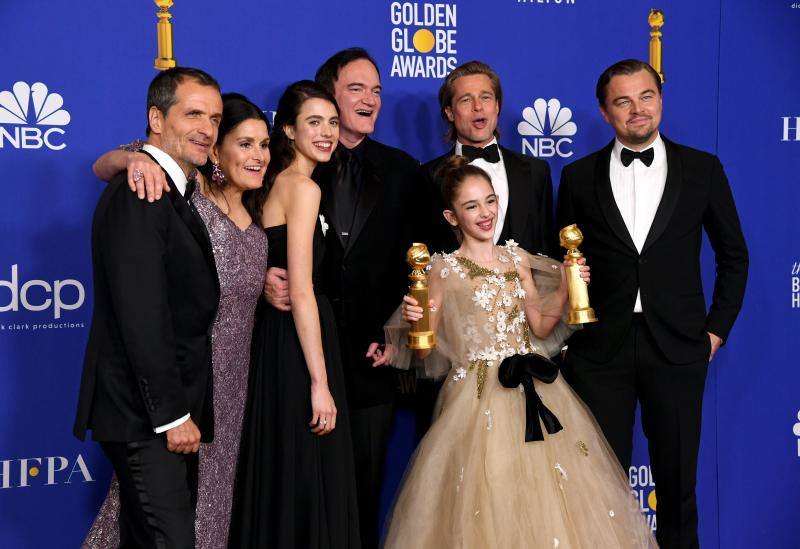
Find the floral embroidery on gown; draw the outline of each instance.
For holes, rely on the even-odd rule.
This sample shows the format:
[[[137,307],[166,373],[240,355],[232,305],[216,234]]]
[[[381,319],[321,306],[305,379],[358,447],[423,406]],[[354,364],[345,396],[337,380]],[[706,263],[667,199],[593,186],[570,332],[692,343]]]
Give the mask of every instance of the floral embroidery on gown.
[[[534,353],[549,357],[556,354],[572,330],[561,321],[547,338],[535,338],[526,321],[531,314],[563,316],[559,292],[562,284],[561,265],[547,257],[530,255],[512,242],[496,249],[496,260],[483,266],[457,253],[434,255],[428,272],[431,291],[442,295],[438,308],[437,347],[424,361],[424,377],[446,377],[435,410],[433,424],[413,455],[388,520],[384,543],[390,549],[405,548],[653,548],[658,547],[630,492],[628,481],[590,412],[560,376],[552,383],[534,382],[535,389],[545,406],[554,413],[564,428],[552,434],[545,432],[543,441],[526,442],[526,397],[522,387],[507,389],[498,381],[498,368],[503,358],[518,354]],[[386,337],[399,349],[392,363],[404,369],[414,362],[404,344],[408,326],[401,321],[398,310],[386,326]],[[532,276],[520,277],[526,268]]]

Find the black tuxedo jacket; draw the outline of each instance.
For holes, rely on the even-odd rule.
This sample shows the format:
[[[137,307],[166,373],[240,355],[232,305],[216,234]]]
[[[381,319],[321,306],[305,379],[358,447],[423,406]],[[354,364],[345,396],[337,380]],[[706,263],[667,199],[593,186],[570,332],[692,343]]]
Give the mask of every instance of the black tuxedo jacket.
[[[664,140],[668,165],[668,174],[662,198],[641,253],[637,252],[613,197],[609,175],[610,156],[614,143],[565,167],[559,188],[557,216],[560,227],[576,222],[586,238],[580,247],[592,269],[592,280],[589,287],[590,301],[599,319],[597,323],[586,325],[569,339],[570,351],[594,361],[605,362],[619,349],[630,327],[637,291],[640,287],[644,317],[662,352],[672,363],[688,363],[708,356],[710,342],[705,332],[711,332],[726,340],[740,309],[744,294],[748,267],[748,254],[731,191],[720,161],[716,156]],[[701,280],[700,257],[703,228],[707,234],[715,254],[717,269],[711,306],[707,312]]]
[[[152,203],[139,200],[126,184],[127,174],[123,172],[112,179],[100,198],[93,217],[92,244],[94,287],[94,307],[92,325],[86,351],[74,435],[83,440],[87,429],[91,429],[93,439],[100,441],[135,441],[155,438],[154,428],[167,424],[189,413],[199,428],[204,442],[213,439],[213,419],[210,334],[219,299],[219,286],[209,236],[199,215],[167,178],[172,189],[163,199]]]
[[[553,223],[553,193],[550,169],[546,161],[520,154],[499,145],[502,154],[507,176],[509,189],[509,199],[507,217],[501,236],[500,244],[512,237],[523,249],[552,256],[557,253]],[[435,176],[442,163],[455,154],[454,147],[448,153],[424,164],[423,169],[428,185],[435,187],[436,206],[432,214],[435,220],[434,228],[435,251],[443,250],[450,251],[458,247],[458,243],[452,230],[443,217],[444,203],[441,197],[440,183]]]
[[[407,290],[409,269],[405,261],[405,255],[412,242],[417,241],[429,232],[427,212],[431,198],[421,182],[418,161],[400,150],[367,138],[364,144],[362,168],[362,185],[347,245],[340,238],[341,228],[336,227],[333,196],[337,165],[335,161],[319,166],[314,176],[322,190],[321,209],[331,227],[326,234],[326,253],[323,265],[325,285],[324,290],[332,302],[341,344],[349,405],[356,408],[388,403],[393,400],[397,384],[396,372],[390,368],[373,368],[365,354],[370,343],[384,340],[383,326],[400,303]]]

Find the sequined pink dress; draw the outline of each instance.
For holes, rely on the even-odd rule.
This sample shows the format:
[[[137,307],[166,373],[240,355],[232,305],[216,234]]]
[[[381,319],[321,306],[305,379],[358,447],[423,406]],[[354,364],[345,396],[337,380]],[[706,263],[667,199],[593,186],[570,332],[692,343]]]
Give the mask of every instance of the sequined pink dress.
[[[212,331],[212,362],[214,390],[215,436],[213,443],[201,445],[199,456],[199,474],[196,528],[196,548],[226,548],[233,490],[247,389],[251,340],[255,309],[263,287],[267,256],[267,243],[264,231],[254,224],[242,231],[210,200],[197,189],[192,198],[192,202],[206,225],[212,244],[220,285],[221,295],[218,312]],[[104,549],[119,546],[118,514],[119,504],[118,485],[114,477],[106,498],[83,544],[83,548]]]

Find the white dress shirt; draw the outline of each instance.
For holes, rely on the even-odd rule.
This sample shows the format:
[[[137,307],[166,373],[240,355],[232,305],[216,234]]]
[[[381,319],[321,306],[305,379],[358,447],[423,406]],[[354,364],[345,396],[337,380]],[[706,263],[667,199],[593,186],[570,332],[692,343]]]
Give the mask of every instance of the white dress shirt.
[[[636,159],[626,168],[621,162],[621,150],[626,147],[618,140],[615,141],[610,159],[609,174],[613,196],[629,233],[638,252],[641,252],[662,197],[667,177],[667,163],[665,145],[658,133],[655,140],[641,151],[653,147],[654,157],[652,164],[648,167],[640,159]],[[641,293],[638,289],[633,312],[642,312]]]
[[[167,172],[178,191],[184,196],[186,191],[187,183],[187,177],[181,168],[173,158],[163,151],[153,145],[147,143],[143,145],[142,150],[150,154],[163,169]]]
[[[495,193],[498,198],[499,209],[495,227],[494,237],[493,239],[495,244],[497,243],[503,230],[509,199],[509,186],[502,153],[498,147],[498,151],[500,159],[498,163],[492,163],[480,158],[474,160],[469,163],[480,168],[486,172],[490,177]],[[462,144],[458,141],[455,142],[455,155],[462,155]],[[489,146],[497,143],[496,137],[485,146]]]
[[[185,195],[187,184],[187,178],[184,172],[173,158],[163,151],[151,144],[145,144],[141,149],[153,157],[160,166],[165,170],[172,180],[177,190],[183,195]],[[185,423],[190,417],[189,412],[183,416],[165,425],[159,426],[154,429],[155,433],[159,434]]]

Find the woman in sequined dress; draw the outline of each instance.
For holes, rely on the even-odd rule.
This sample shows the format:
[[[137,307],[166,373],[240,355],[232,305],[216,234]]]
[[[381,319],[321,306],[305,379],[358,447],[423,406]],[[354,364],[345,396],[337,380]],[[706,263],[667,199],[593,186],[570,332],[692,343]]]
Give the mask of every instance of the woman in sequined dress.
[[[492,244],[498,202],[487,174],[460,156],[447,162],[442,175],[447,221],[462,234],[462,245],[453,253],[434,256],[429,273],[432,325],[439,343],[434,351],[415,351],[429,377],[446,377],[437,402],[434,422],[413,456],[387,523],[385,547],[393,549],[476,548],[653,548],[657,546],[632,496],[625,475],[588,409],[557,374],[556,366],[540,358],[555,355],[571,330],[561,321],[567,299],[561,265],[547,257],[530,255],[511,241],[502,247]],[[385,329],[395,352],[391,364],[406,369],[411,362],[411,351],[403,348],[409,321],[420,319],[422,310],[408,295]],[[523,364],[537,367],[512,380],[505,366]],[[581,275],[588,282],[588,267],[583,266]]]
[[[196,547],[215,549],[226,547],[233,488],[247,388],[251,339],[255,308],[262,291],[266,266],[267,247],[266,236],[248,212],[242,200],[243,194],[261,187],[269,160],[268,122],[260,109],[240,94],[224,94],[223,99],[223,115],[217,143],[212,150],[211,162],[202,178],[205,183],[195,189],[191,201],[206,225],[212,245],[221,291],[218,313],[212,329],[212,360],[215,433],[213,442],[200,444],[196,528]],[[84,547],[97,548],[117,547],[119,541],[118,513],[119,507],[118,486],[114,478],[108,495],[84,543]],[[126,155],[118,155],[117,164],[127,165]]]
[[[355,487],[355,468],[353,459],[342,366],[331,304],[321,292],[320,268],[325,250],[324,222],[320,214],[321,189],[310,177],[318,162],[328,162],[338,142],[338,110],[334,98],[317,83],[302,80],[289,86],[279,100],[271,142],[272,161],[267,173],[268,190],[260,210],[270,249],[269,265],[288,269],[291,311],[282,311],[264,302],[254,333],[251,374],[229,541],[230,548],[311,549],[356,549],[360,546]]]

